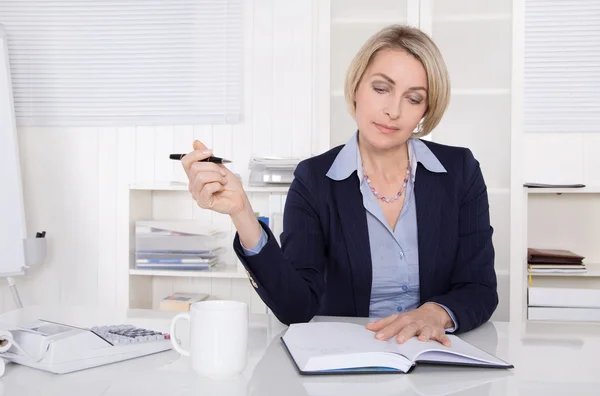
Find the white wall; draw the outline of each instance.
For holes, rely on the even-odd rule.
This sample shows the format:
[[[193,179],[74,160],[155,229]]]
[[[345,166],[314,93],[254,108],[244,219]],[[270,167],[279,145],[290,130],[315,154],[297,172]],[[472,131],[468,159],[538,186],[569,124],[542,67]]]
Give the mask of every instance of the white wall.
[[[550,183],[580,183],[596,186],[600,185],[600,125],[597,133],[530,133],[524,134],[523,148],[525,175],[525,181],[529,182]]]
[[[319,152],[329,143],[328,131],[317,130],[313,99],[314,48],[313,43],[315,1],[255,0],[247,3],[248,15],[245,35],[248,43],[245,61],[245,121],[242,125],[228,126],[173,125],[159,127],[125,126],[117,128],[18,128],[28,228],[32,234],[38,230],[47,230],[48,256],[44,266],[17,280],[23,304],[80,304],[115,306],[124,286],[117,251],[124,248],[118,238],[118,227],[128,223],[123,218],[125,210],[120,203],[130,183],[182,179],[180,164],[166,159],[169,152],[189,152],[194,138],[200,138],[219,155],[234,160],[231,169],[245,177],[248,173],[247,166],[251,154],[305,157]],[[155,281],[164,288],[194,289],[216,294],[223,298],[233,296],[249,299],[252,292],[247,280],[166,278]],[[191,198],[182,194],[168,210],[172,216],[215,220],[216,225],[229,225],[226,218],[194,208]],[[15,308],[7,287],[3,285],[0,289],[0,311]],[[271,200],[267,197],[258,203],[259,209],[267,211]]]
[[[317,35],[328,35],[317,15],[330,21],[329,10],[324,1],[248,0],[245,106],[246,122],[235,126],[174,125],[161,127],[83,128],[19,128],[28,224],[31,233],[43,229],[48,232],[49,256],[44,266],[17,280],[24,304],[45,303],[67,303],[114,306],[123,295],[125,277],[118,276],[125,264],[119,262],[118,252],[128,248],[116,235],[128,223],[121,203],[130,183],[176,178],[183,180],[179,164],[166,161],[166,153],[189,150],[193,138],[200,138],[222,156],[233,159],[232,169],[246,177],[250,154],[307,156],[324,150],[329,144],[330,132],[318,125],[329,125],[329,102],[331,98],[332,127],[345,124],[340,119],[344,108],[339,75],[346,58],[334,58],[349,48],[336,47],[335,32],[355,24],[362,27],[361,19],[348,10],[362,7],[360,1],[352,1],[353,7],[333,8],[347,13],[330,15],[334,27],[331,52],[328,41],[318,41]],[[600,134],[519,134],[512,142],[507,132],[510,98],[516,95],[506,87],[509,78],[472,80],[485,75],[474,73],[460,62],[460,54],[443,29],[468,24],[483,31],[501,30],[510,25],[510,1],[496,2],[493,10],[475,10],[476,3],[457,9],[458,1],[444,9],[445,1],[437,1],[431,11],[431,29],[447,59],[455,82],[452,105],[433,140],[471,147],[480,161],[489,186],[492,221],[496,231],[494,242],[498,250],[498,268],[505,279],[507,271],[521,265],[523,259],[517,251],[509,260],[510,231],[519,227],[508,223],[512,208],[507,197],[512,189],[519,198],[521,181],[600,184]],[[221,297],[252,299],[252,290],[245,279],[221,279],[155,278],[152,283],[156,293],[163,294],[175,289],[205,291]],[[227,218],[198,209],[184,194],[158,196],[157,217],[170,216],[210,220],[217,225],[230,226]],[[267,213],[282,207],[284,198],[252,195],[255,209]],[[0,287],[0,311],[12,309],[14,304],[5,285]],[[403,21],[411,18],[411,1],[397,3],[406,6],[406,14],[400,11],[389,17]],[[509,182],[510,156],[523,168]],[[316,55],[331,57],[333,75],[329,81],[327,62],[317,63]],[[386,14],[373,14],[377,9],[370,6],[371,13],[363,18],[386,22]],[[345,141],[345,127],[332,130],[344,136],[331,136],[333,144]],[[499,319],[508,319],[506,303],[499,310]],[[508,297],[508,284],[501,284],[502,299]],[[506,33],[500,41],[504,46],[510,39]],[[545,216],[547,209],[529,213]],[[513,145],[518,145],[523,158],[515,152]],[[520,232],[515,240],[526,240]],[[382,7],[390,2],[377,0]],[[511,48],[502,46],[505,54]],[[461,75],[470,78],[460,82]],[[489,85],[502,80],[502,85]],[[507,64],[497,73],[504,73]]]

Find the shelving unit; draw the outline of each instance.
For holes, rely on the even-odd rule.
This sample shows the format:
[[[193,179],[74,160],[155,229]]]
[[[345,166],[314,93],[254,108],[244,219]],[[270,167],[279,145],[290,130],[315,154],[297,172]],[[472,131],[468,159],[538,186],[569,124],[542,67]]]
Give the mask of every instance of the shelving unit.
[[[542,17],[526,5],[525,0],[513,0],[512,59],[511,183],[511,268],[510,279],[511,295],[510,318],[511,322],[548,321],[584,322],[589,321],[600,322],[600,294],[586,294],[585,289],[600,292],[600,246],[598,237],[600,233],[600,175],[597,171],[600,163],[600,130],[597,126],[584,130],[580,128],[580,121],[585,124],[585,116],[579,117],[567,128],[549,126],[541,128],[532,127],[526,113],[543,101],[554,101],[551,96],[529,101],[531,92],[526,89],[532,81],[539,79],[528,66],[535,63],[537,69],[543,68],[545,55],[536,55],[531,42],[536,41],[553,41],[547,36],[541,38],[537,34],[536,22]],[[530,274],[527,269],[527,247],[534,248],[567,249],[583,256],[588,272],[579,274],[550,273]],[[576,182],[586,184],[586,188],[523,188],[524,182],[567,184]],[[530,291],[535,288],[549,288],[550,292],[537,299],[530,300]],[[566,293],[577,297],[571,302],[568,297],[554,302],[550,298],[556,290]],[[558,35],[573,34],[568,27]],[[545,298],[554,305],[549,307],[543,306]],[[589,307],[590,299],[596,301],[596,307]],[[579,32],[585,36],[586,31],[576,28]],[[532,286],[527,282],[531,278]],[[579,295],[580,290],[585,296]]]
[[[138,276],[152,276],[175,277],[213,278],[237,278],[244,279],[248,277],[245,272],[239,270],[239,266],[229,265],[217,266],[209,271],[177,271],[155,270],[150,270],[130,269],[128,274]]]
[[[523,203],[525,223],[525,236],[522,248],[522,259],[517,263],[521,268],[521,299],[522,318],[526,321],[560,321],[577,322],[600,321],[600,245],[597,240],[600,233],[600,186],[592,186],[581,188],[523,188]],[[528,273],[527,268],[527,256],[526,251],[527,247],[570,250],[585,257],[586,273]],[[558,293],[562,296],[559,300],[552,298]],[[536,297],[532,300],[531,293],[535,293]]]
[[[128,309],[137,311],[156,310],[160,299],[176,291],[204,292],[209,294],[211,299],[223,298],[240,300],[248,303],[252,312],[264,313],[268,310],[250,285],[246,272],[234,253],[231,245],[235,231],[228,217],[217,213],[199,208],[190,196],[187,183],[181,182],[140,182],[129,185],[128,194],[128,206],[129,210],[127,214],[129,231],[127,235],[128,241],[127,257],[122,257],[122,266],[128,269],[122,273],[126,278]],[[135,221],[151,219],[195,219],[201,222],[208,222],[215,228],[226,232],[229,236],[216,240],[217,246],[227,248],[227,252],[216,266],[207,271],[186,271],[140,270],[135,268],[134,254],[135,250]],[[267,187],[245,187],[254,208],[263,215],[281,212],[288,186],[269,186]]]

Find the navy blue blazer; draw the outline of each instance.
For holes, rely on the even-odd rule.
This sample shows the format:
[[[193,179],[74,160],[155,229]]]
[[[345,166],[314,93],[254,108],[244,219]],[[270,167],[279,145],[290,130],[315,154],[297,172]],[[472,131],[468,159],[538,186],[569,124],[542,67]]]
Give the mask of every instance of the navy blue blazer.
[[[343,146],[339,146],[321,155],[305,160],[298,165],[286,199],[280,247],[268,227],[261,223],[268,236],[268,242],[256,256],[245,256],[237,234],[234,240],[235,252],[247,270],[252,284],[261,298],[281,322],[286,324],[310,321],[316,315],[367,317],[369,312],[372,277],[372,267],[366,214],[356,172],[341,181],[334,181],[325,175]],[[449,308],[457,318],[459,332],[466,332],[479,326],[488,320],[498,305],[497,282],[494,267],[493,229],[490,224],[487,191],[479,164],[468,149],[449,146],[423,141],[441,162],[448,173],[433,173],[418,163],[415,184],[418,236],[420,294],[421,303],[436,302]]]

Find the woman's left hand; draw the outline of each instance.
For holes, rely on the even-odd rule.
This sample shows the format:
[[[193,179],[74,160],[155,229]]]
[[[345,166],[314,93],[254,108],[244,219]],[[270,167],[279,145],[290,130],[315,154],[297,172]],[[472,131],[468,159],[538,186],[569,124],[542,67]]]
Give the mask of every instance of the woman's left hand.
[[[387,340],[395,336],[398,343],[403,343],[412,337],[417,336],[420,341],[435,340],[446,346],[450,346],[450,341],[448,337],[445,333],[445,329],[453,326],[452,320],[444,308],[434,303],[426,303],[417,309],[405,313],[395,314],[368,324],[367,329],[376,332],[376,338],[380,340]]]

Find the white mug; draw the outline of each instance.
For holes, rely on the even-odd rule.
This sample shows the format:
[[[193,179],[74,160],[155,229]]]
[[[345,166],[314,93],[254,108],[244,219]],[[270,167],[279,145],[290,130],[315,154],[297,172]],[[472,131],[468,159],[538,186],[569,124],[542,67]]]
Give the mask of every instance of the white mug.
[[[203,301],[192,304],[190,308],[190,313],[182,313],[175,316],[172,321],[170,330],[172,343],[175,350],[185,356],[191,356],[193,369],[201,375],[213,378],[230,378],[239,374],[246,365],[248,330],[248,308],[246,303],[235,301]],[[181,348],[176,341],[175,332],[176,324],[179,319],[185,319],[190,322],[190,351]]]

